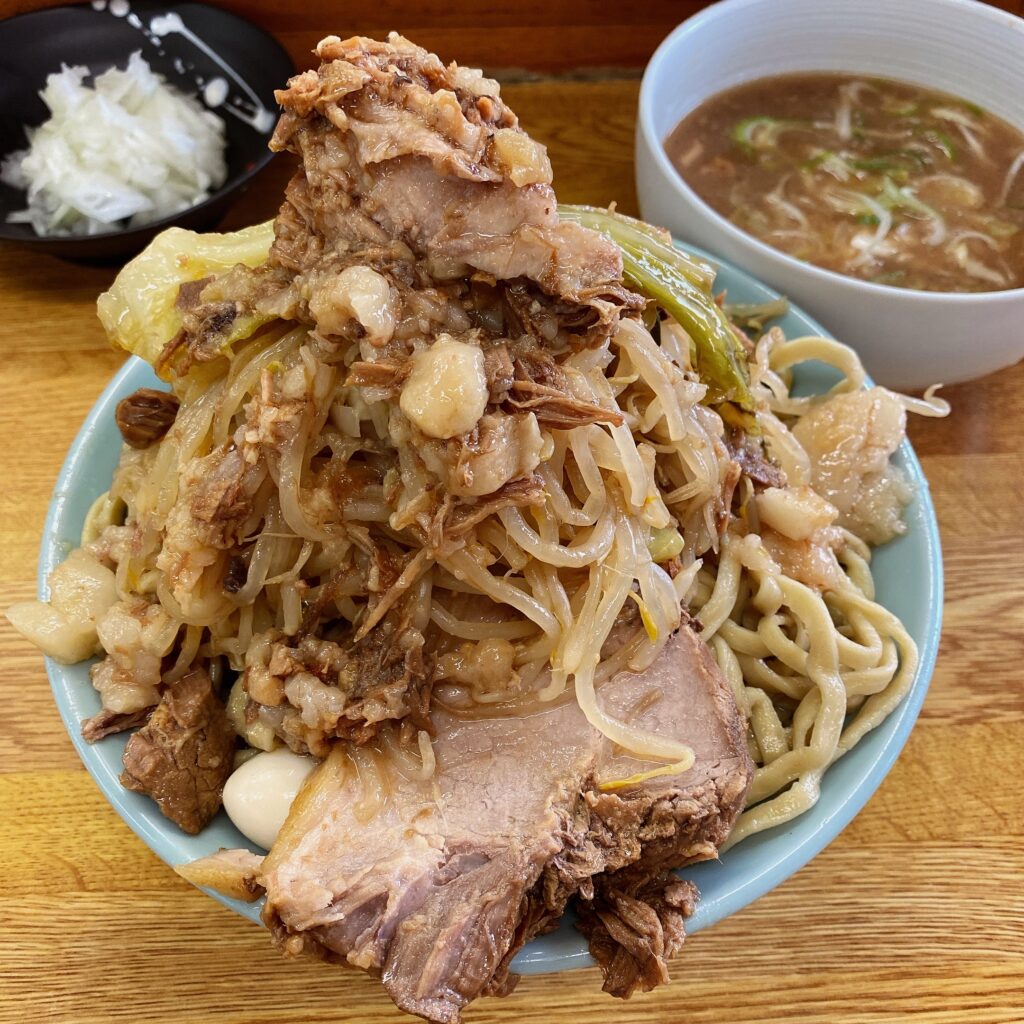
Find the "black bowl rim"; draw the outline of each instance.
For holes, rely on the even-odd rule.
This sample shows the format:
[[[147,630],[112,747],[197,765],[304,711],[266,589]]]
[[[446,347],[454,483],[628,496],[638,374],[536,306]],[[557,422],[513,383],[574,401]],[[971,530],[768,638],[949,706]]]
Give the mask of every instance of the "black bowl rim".
[[[131,238],[136,233],[157,233],[176,224],[183,216],[202,211],[249,183],[278,154],[266,147],[251,166],[227,181],[206,199],[174,214],[136,227],[85,235],[28,235],[10,230],[17,226],[0,219],[0,239],[32,246],[60,244],[65,246],[94,241]],[[251,21],[227,9],[197,0],[187,0],[196,6],[209,8],[263,36],[275,46],[294,75],[297,69],[292,57],[276,37]],[[85,4],[65,4],[24,12],[0,20],[0,27],[15,21],[27,20],[65,10],[82,8]],[[276,119],[274,127],[262,134],[268,143],[276,127]]]

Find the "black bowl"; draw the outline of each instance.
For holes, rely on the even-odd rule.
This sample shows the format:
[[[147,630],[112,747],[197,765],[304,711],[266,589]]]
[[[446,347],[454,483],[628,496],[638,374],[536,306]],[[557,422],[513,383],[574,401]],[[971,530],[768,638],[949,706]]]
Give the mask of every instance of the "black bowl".
[[[154,70],[184,92],[202,95],[202,85],[220,77],[228,84],[228,99],[215,110],[225,120],[228,172],[224,185],[206,200],[182,212],[139,228],[86,236],[38,236],[30,224],[7,223],[7,214],[26,207],[25,192],[0,184],[0,238],[70,259],[94,261],[125,257],[141,250],[155,234],[172,224],[201,231],[214,225],[255,174],[274,156],[266,147],[279,113],[273,95],[295,71],[290,57],[273,37],[232,13],[199,3],[159,3],[152,0],[96,0],[93,5],[61,7],[24,14],[0,22],[0,157],[27,145],[24,126],[36,126],[48,118],[48,111],[38,94],[48,74],[59,71],[62,63],[87,66],[94,75],[114,66],[125,67],[131,53],[138,50]],[[253,96],[266,114],[256,117]]]

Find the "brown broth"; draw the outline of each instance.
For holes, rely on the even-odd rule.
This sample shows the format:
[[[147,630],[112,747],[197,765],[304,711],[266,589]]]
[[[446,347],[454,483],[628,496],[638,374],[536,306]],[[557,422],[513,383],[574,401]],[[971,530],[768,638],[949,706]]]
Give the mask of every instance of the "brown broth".
[[[1024,133],[966,101],[914,85],[862,76],[817,72],[778,76],[750,82],[714,96],[684,118],[665,141],[666,152],[683,178],[707,204],[740,228],[791,256],[833,271],[884,285],[938,291],[994,291],[1024,286]]]

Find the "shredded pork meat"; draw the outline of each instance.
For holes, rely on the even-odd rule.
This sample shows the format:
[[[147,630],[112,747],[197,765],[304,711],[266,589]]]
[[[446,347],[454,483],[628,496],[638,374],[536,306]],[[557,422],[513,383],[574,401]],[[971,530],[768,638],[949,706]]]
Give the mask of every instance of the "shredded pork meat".
[[[329,753],[333,739],[345,738],[361,744],[372,738],[382,722],[411,716],[424,722],[429,705],[430,681],[423,657],[423,635],[410,625],[401,607],[360,640],[345,639],[343,643],[322,639],[308,634],[293,640],[282,638],[255,645],[248,654],[244,682],[250,701],[246,714],[267,724],[295,751],[323,757]]]

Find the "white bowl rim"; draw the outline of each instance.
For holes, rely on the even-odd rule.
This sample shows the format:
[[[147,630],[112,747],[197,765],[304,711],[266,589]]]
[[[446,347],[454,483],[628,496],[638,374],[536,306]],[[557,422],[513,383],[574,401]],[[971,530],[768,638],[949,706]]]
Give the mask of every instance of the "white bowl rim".
[[[654,79],[659,76],[678,40],[702,29],[704,25],[739,9],[762,8],[759,17],[769,17],[774,6],[770,0],[719,0],[680,23],[660,44],[645,68],[640,89],[638,108],[638,126],[655,162],[677,191],[708,215],[716,227],[738,242],[748,245],[763,258],[775,260],[789,272],[802,272],[812,280],[834,287],[843,286],[867,296],[897,297],[914,304],[997,302],[1024,298],[1024,286],[1008,289],[971,292],[936,291],[878,284],[826,269],[795,258],[735,226],[703,200],[690,186],[669,159],[653,123],[652,95]],[[974,17],[983,17],[1004,25],[1017,21],[1024,45],[1024,19],[1017,17],[1010,20],[1007,12],[974,0],[930,0],[935,6],[970,11]],[[850,7],[846,14],[855,17],[855,9]],[[892,80],[901,80],[897,71]]]

